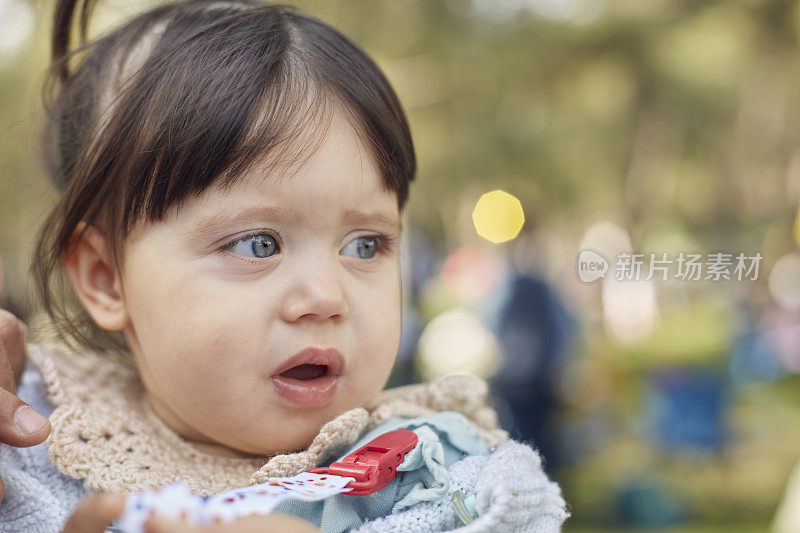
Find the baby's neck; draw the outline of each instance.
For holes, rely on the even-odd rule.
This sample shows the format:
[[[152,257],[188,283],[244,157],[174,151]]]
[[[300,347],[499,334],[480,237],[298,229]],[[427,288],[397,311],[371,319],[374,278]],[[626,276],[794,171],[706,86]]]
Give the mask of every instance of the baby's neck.
[[[145,399],[154,415],[186,442],[201,452],[222,457],[249,459],[260,458],[270,455],[266,450],[264,453],[255,454],[235,449],[208,439],[197,431],[190,428],[181,422],[179,418],[166,406],[162,402],[156,401],[145,389]]]
[[[187,442],[202,452],[214,455],[237,458],[250,459],[259,457],[263,457],[263,455],[255,455],[238,451],[223,445],[211,443],[187,440]]]

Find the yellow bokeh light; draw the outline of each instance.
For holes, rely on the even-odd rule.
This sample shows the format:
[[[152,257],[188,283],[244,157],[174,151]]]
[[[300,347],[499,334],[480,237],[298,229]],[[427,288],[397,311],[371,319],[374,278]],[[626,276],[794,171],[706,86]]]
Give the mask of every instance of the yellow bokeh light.
[[[477,232],[480,236],[494,243],[501,243],[515,238],[519,233],[524,223],[524,214],[520,201],[512,195],[502,190],[495,190],[482,195],[476,204],[472,214],[473,222]]]

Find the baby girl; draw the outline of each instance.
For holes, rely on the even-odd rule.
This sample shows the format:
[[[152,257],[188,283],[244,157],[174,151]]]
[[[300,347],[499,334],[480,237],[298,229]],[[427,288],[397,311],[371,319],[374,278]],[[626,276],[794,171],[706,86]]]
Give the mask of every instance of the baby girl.
[[[567,514],[558,486],[546,478],[535,450],[507,439],[486,402],[486,385],[475,377],[453,376],[431,383],[383,391],[398,352],[401,324],[399,256],[402,214],[417,167],[406,115],[381,71],[363,51],[330,25],[290,8],[256,1],[187,0],[156,7],[92,42],[69,50],[76,1],[57,1],[48,94],[47,154],[53,182],[61,197],[41,229],[32,270],[40,299],[63,343],[28,345],[30,360],[19,395],[50,418],[52,432],[44,446],[0,449],[0,466],[7,488],[0,515],[4,530],[45,531],[102,528],[122,511],[104,492],[120,495],[185,480],[192,491],[204,496],[329,464],[364,440],[400,427],[418,433],[418,462],[371,496],[339,495],[318,503],[287,503],[278,510],[298,518],[258,517],[263,527],[373,531],[558,531]],[[473,498],[472,516],[465,520],[451,504],[456,489]],[[81,10],[83,35],[91,5]]]

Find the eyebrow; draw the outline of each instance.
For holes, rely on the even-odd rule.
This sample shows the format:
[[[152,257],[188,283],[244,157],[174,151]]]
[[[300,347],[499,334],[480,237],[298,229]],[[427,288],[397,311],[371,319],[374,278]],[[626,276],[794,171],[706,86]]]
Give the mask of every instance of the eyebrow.
[[[298,210],[276,206],[251,206],[235,211],[225,211],[200,219],[194,223],[186,230],[185,234],[200,237],[212,232],[217,228],[225,224],[235,223],[240,221],[257,220],[282,221],[289,220],[302,222],[309,218]],[[356,209],[348,209],[341,213],[340,220],[348,223],[359,224],[374,224],[395,230],[402,230],[402,222],[396,217],[392,217],[378,211],[367,212]]]

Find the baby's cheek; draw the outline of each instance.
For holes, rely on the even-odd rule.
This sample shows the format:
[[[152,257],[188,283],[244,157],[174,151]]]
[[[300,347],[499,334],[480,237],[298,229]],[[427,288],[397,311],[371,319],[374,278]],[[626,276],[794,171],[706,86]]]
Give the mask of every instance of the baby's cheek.
[[[184,342],[177,359],[169,370],[174,380],[174,393],[185,408],[209,414],[213,411],[224,410],[226,402],[234,400],[243,387],[242,376],[253,376],[252,370],[248,372],[243,369],[236,357],[237,351],[235,344],[236,338],[233,333],[218,329],[214,323],[204,323],[183,333]]]
[[[395,318],[385,313],[380,319],[376,319],[370,327],[364,329],[372,332],[367,338],[362,338],[362,356],[363,378],[365,400],[380,391],[388,378],[397,356],[400,338],[399,316]]]
[[[235,372],[252,371],[251,365],[255,349],[252,342],[254,335],[248,333],[247,325],[237,324],[219,320],[207,320],[192,325],[191,331],[186,335],[188,343],[192,348],[189,354],[193,368],[198,372],[206,374],[216,374],[220,380]]]

